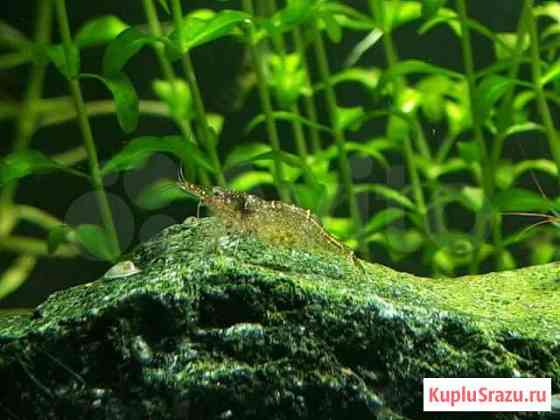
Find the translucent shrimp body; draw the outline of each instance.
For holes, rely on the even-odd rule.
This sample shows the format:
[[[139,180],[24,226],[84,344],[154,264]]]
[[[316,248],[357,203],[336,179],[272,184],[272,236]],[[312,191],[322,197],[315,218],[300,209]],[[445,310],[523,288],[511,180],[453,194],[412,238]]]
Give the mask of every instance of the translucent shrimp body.
[[[226,227],[245,233],[249,233],[266,243],[288,247],[294,247],[321,253],[325,252],[332,253],[350,258],[353,263],[359,263],[353,251],[326,231],[319,219],[308,210],[278,201],[266,201],[254,195],[226,190],[218,187],[211,188],[203,187],[181,180],[179,184],[180,188],[189,193],[198,197],[203,205],[207,206],[214,215],[222,220]]]

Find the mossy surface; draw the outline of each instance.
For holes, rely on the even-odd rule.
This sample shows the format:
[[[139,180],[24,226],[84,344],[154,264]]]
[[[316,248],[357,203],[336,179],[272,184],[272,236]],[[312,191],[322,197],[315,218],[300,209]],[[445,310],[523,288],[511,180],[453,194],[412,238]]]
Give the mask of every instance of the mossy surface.
[[[142,271],[128,276],[107,278],[56,293],[36,309],[31,317],[11,316],[0,320],[0,409],[15,418],[218,419],[351,419],[447,418],[421,412],[423,377],[494,377],[531,376],[553,378],[553,391],[560,391],[560,267],[554,264],[504,273],[449,279],[428,279],[397,272],[382,266],[365,264],[366,272],[347,258],[328,254],[321,255],[266,245],[249,236],[226,235],[215,219],[188,219],[184,224],[172,226],[134,251],[129,258]],[[481,418],[493,416],[478,414],[452,418]],[[510,412],[498,418],[524,418]]]

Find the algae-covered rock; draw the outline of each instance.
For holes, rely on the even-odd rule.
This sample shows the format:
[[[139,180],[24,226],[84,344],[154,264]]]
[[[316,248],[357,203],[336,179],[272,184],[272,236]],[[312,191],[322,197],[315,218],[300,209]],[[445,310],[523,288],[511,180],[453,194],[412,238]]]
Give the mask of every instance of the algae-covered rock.
[[[444,414],[422,413],[422,377],[506,377],[519,376],[552,377],[553,392],[560,391],[560,265],[554,264],[508,272],[455,279],[428,279],[400,273],[379,265],[365,265],[366,273],[349,259],[328,254],[319,255],[291,249],[268,246],[251,237],[224,233],[215,219],[188,219],[184,224],[172,226],[135,250],[129,259],[97,281],[55,293],[28,317],[14,316],[0,319],[0,414],[7,419],[385,419],[447,418]],[[477,419],[493,415],[477,413],[460,417]],[[511,412],[496,418],[525,418]]]

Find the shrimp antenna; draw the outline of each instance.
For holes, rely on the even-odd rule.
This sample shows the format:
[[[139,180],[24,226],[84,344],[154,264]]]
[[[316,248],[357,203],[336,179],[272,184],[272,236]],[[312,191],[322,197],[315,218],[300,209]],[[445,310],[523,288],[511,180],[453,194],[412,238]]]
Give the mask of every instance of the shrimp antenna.
[[[196,197],[197,197],[203,201],[211,195],[211,189],[206,186],[200,186],[186,180],[183,171],[183,167],[179,165],[178,174],[178,180],[175,184],[182,190]]]
[[[533,170],[529,168],[529,171],[531,178],[537,187],[542,197],[543,197],[550,203],[552,202],[542,188]],[[523,155],[527,156],[524,149],[521,143],[517,143],[523,154]],[[552,211],[554,212],[553,208]]]
[[[536,177],[536,176],[532,170],[530,170],[530,174],[533,181],[536,185],[539,191],[542,195],[544,197],[549,201],[551,200],[549,198],[542,188]]]
[[[184,175],[183,166],[181,163],[178,168],[178,173],[177,175],[178,181],[180,184],[184,184],[185,183],[185,179]]]
[[[518,212],[503,212],[502,215],[511,215],[518,216],[537,217],[550,218],[552,217],[548,214],[540,213]]]
[[[554,221],[549,219],[551,219],[551,216],[548,216],[549,218],[545,220],[542,220],[529,226],[521,231],[518,236],[521,236],[527,234],[528,231],[540,225],[546,224],[549,223],[554,223]]]

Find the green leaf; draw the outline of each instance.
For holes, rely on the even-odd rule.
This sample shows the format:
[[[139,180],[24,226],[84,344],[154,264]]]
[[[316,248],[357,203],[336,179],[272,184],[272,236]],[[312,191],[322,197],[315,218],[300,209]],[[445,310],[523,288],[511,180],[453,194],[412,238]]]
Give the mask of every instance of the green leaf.
[[[278,11],[270,18],[262,21],[261,25],[269,34],[273,35],[292,30],[298,25],[301,25],[313,17],[313,13],[318,2],[315,0],[290,0],[286,7]]]
[[[447,275],[453,275],[455,268],[455,261],[448,253],[444,248],[437,250],[434,254],[432,258],[432,264],[436,270],[436,271],[441,272]]]
[[[122,71],[127,62],[145,46],[149,44],[154,44],[161,41],[157,37],[144,33],[134,27],[130,27],[119,34],[107,47],[104,53],[102,67],[103,73],[106,77],[110,77],[121,74]]]
[[[458,142],[457,145],[459,152],[460,157],[468,164],[472,165],[473,164],[478,164],[481,162],[481,158],[480,145],[475,141],[465,141],[463,142]]]
[[[307,75],[302,65],[300,54],[290,54],[281,56],[274,54],[270,54],[267,61],[269,74],[268,81],[272,89],[279,106],[284,109],[289,109],[296,104],[299,97],[310,93],[308,85]]]
[[[61,171],[85,177],[88,176],[80,172],[64,166],[60,164],[38,151],[31,150],[20,152],[16,152],[9,155],[0,161],[0,185],[19,179],[32,174],[42,174],[57,171]]]
[[[386,130],[386,136],[390,139],[397,143],[401,143],[404,138],[408,137],[410,127],[407,121],[404,120],[398,116],[391,114],[389,117]]]
[[[461,189],[460,195],[461,197],[458,201],[462,204],[467,208],[474,212],[478,212],[482,211],[484,198],[484,194],[482,188],[466,186]]]
[[[369,68],[352,67],[343,70],[332,76],[330,82],[333,86],[345,82],[357,82],[361,84],[369,90],[372,91],[377,87],[381,74],[381,70],[376,68]],[[324,84],[320,84],[315,87],[315,92],[324,89]]]
[[[552,1],[548,1],[541,5],[535,6],[533,9],[535,16],[543,16],[548,17],[553,20],[560,23],[560,4]]]
[[[495,48],[496,58],[499,60],[504,60],[512,58],[512,51],[518,54],[525,51],[529,47],[530,43],[529,35],[525,34],[521,44],[521,51],[516,51],[518,44],[518,38],[516,33],[499,33],[495,36],[501,41],[494,44]],[[503,47],[508,45],[508,48]]]
[[[497,75],[490,75],[485,77],[477,88],[475,98],[475,102],[474,106],[477,112],[477,115],[480,120],[484,122],[490,115],[490,113],[499,99],[508,92],[511,87],[515,84],[515,80]]]
[[[325,202],[326,196],[326,186],[317,182],[312,184],[291,184],[290,188],[293,192],[298,206],[302,208],[309,209],[315,214],[319,214]]]
[[[457,37],[461,37],[462,32],[460,23],[458,20],[457,14],[453,10],[446,8],[442,7],[437,10],[436,14],[423,24],[418,31],[419,34],[422,35],[426,33],[435,27],[443,23],[449,26],[452,31]]]
[[[527,171],[536,170],[546,173],[553,177],[558,177],[558,169],[556,165],[553,161],[545,159],[538,159],[536,160],[525,160],[518,163],[514,166],[514,172],[516,180],[520,176]]]
[[[203,15],[197,11],[190,14],[183,19],[182,30],[182,40],[179,40],[179,34],[176,29],[168,36],[174,46],[174,51],[168,51],[170,58],[174,60],[180,58],[181,55],[193,48],[232,34],[239,24],[249,21],[251,16],[243,12],[235,10],[223,10],[208,17],[202,18]]]
[[[49,230],[48,235],[47,243],[48,249],[49,254],[53,254],[57,250],[59,246],[69,241],[69,235],[72,229],[69,225],[61,224]]]
[[[361,153],[371,157],[381,164],[384,168],[389,169],[389,164],[387,160],[381,152],[382,149],[391,147],[392,145],[387,144],[385,148],[386,139],[380,139],[380,143],[376,144],[375,141],[364,143],[348,142],[350,141],[345,142],[345,148],[348,152],[352,152],[352,151]],[[381,144],[381,148],[379,147]]]
[[[435,123],[440,122],[443,120],[446,111],[445,106],[448,95],[453,83],[448,77],[440,75],[435,75],[422,78],[416,86],[420,94],[420,107],[423,112],[430,121]]]
[[[28,49],[23,49],[19,51],[2,54],[0,56],[0,71],[8,70],[22,65],[32,61],[36,63],[42,60],[41,56],[34,55],[33,53],[36,48],[32,47]]]
[[[353,224],[351,218],[335,217],[325,217],[321,220],[326,230],[333,235],[338,238],[349,238],[352,234],[353,228]]]
[[[170,10],[167,0],[158,0],[158,2],[160,5],[168,15],[171,13]]]
[[[156,79],[153,83],[153,89],[160,99],[167,104],[170,113],[176,120],[191,120],[193,116],[193,112],[192,95],[189,87],[185,81],[181,79],[175,79],[171,84],[170,82]]]
[[[189,195],[185,194],[183,190],[180,189],[176,182],[166,179],[160,179],[147,187],[134,199],[135,203],[140,207],[147,210],[153,210],[160,209],[167,206],[171,203],[180,200],[188,199]]]
[[[79,50],[74,43],[72,44],[69,52],[69,56],[67,58],[65,48],[61,45],[56,45],[47,47],[47,56],[57,69],[66,79],[71,80],[78,77],[80,70],[80,59]]]
[[[495,170],[495,183],[498,188],[503,190],[507,189],[511,187],[515,181],[515,173],[514,166],[510,161],[504,160],[499,161],[496,169]]]
[[[447,1],[448,0],[422,0],[422,17],[425,19],[429,19],[435,16],[439,10],[439,9],[443,7]]]
[[[549,211],[551,207],[551,202],[547,199],[532,191],[518,188],[512,188],[507,190],[498,192],[493,199],[493,203],[497,210],[502,212],[539,211]]]
[[[260,155],[271,151],[271,147],[269,145],[260,143],[250,143],[252,144],[240,145],[236,146],[228,155],[224,165],[224,169],[228,170],[234,167],[252,162],[253,158]]]
[[[434,242],[441,248],[445,249],[446,253],[451,257],[457,266],[464,265],[469,262],[470,262],[474,248],[472,237],[467,234],[460,232],[455,232],[443,231],[433,236]]]
[[[512,270],[518,267],[516,263],[515,258],[510,252],[506,250],[502,250],[498,256],[497,261],[497,268],[499,271]]]
[[[84,249],[94,256],[106,261],[114,261],[119,256],[118,253],[113,250],[112,244],[105,230],[95,225],[85,224],[77,227],[73,232],[75,236],[74,240],[78,242]]]
[[[36,264],[36,258],[28,255],[22,255],[17,258],[7,270],[0,274],[0,300],[19,288],[28,278]]]
[[[370,218],[361,235],[368,236],[383,229],[388,225],[399,219],[403,218],[406,214],[402,209],[396,208],[388,208],[377,212],[374,216]]]
[[[544,41],[547,38],[557,36],[560,32],[560,24],[556,23],[558,24],[553,24],[549,25],[546,29],[542,31],[541,37]]]
[[[214,132],[217,138],[222,131],[224,123],[224,116],[219,114],[208,113],[206,116],[208,121],[209,126]]]
[[[353,131],[358,130],[361,126],[365,112],[363,107],[360,106],[356,107],[337,107],[337,111],[336,115],[337,117],[336,126],[339,130],[343,131],[349,128]]]
[[[393,79],[415,73],[422,73],[445,76],[454,79],[463,79],[463,74],[456,72],[418,60],[410,59],[412,60],[403,60],[393,66],[383,74],[379,82],[379,87],[381,87]]]
[[[542,76],[540,80],[541,87],[552,81],[556,80],[560,75],[560,61],[556,60],[556,61]]]
[[[517,134],[524,133],[530,131],[535,131],[546,132],[545,128],[541,125],[533,122],[528,121],[528,122],[513,125],[507,128],[506,132],[506,136],[511,136]]]
[[[457,158],[452,158],[440,164],[431,159],[427,159],[419,155],[414,157],[415,161],[419,168],[423,172],[425,177],[431,180],[435,180],[441,176],[446,174],[463,171],[468,168],[467,164],[463,159]]]
[[[19,49],[26,47],[30,42],[23,33],[14,27],[8,24],[4,20],[0,20],[0,46],[8,48]]]
[[[234,190],[239,191],[249,191],[258,186],[263,185],[274,185],[274,180],[272,175],[270,172],[256,171],[246,171],[229,182],[229,186]]]
[[[401,91],[397,98],[396,104],[396,110],[402,112],[401,115],[405,116],[415,111],[420,101],[421,97],[420,93],[414,88],[407,87]],[[409,118],[405,118],[409,125],[413,119]]]
[[[251,162],[256,161],[274,161],[276,157],[281,161],[294,168],[306,169],[306,167],[304,163],[300,157],[296,155],[284,151],[274,152],[273,150],[254,156],[250,160]]]
[[[319,124],[313,122],[297,114],[291,112],[281,111],[274,111],[272,114],[275,120],[283,120],[293,122],[298,122],[304,125],[323,131],[327,132],[332,133],[332,131],[329,127]],[[245,132],[248,133],[252,131],[255,127],[262,123],[266,121],[266,114],[259,114],[250,121],[245,129]]]
[[[169,153],[179,158],[184,162],[193,162],[212,173],[216,173],[214,169],[202,152],[191,142],[180,136],[169,136],[159,137],[147,136],[133,139],[127,144],[123,150],[115,155],[106,163],[102,169],[102,173],[104,176],[110,173],[135,169],[143,165],[149,157],[156,153]]]
[[[106,15],[90,20],[78,30],[75,39],[76,44],[79,49],[106,44],[114,39],[129,26],[116,16],[110,15]]]
[[[341,42],[342,36],[342,31],[341,27],[337,21],[330,13],[325,13],[320,16],[323,22],[329,38],[332,42],[337,43]]]
[[[354,193],[370,192],[374,194],[382,197],[388,200],[396,203],[410,210],[417,211],[416,207],[409,198],[405,195],[396,190],[389,187],[383,185],[367,184],[359,184],[354,186]]]
[[[557,259],[558,250],[557,245],[548,241],[539,241],[536,246],[531,246],[530,255],[530,261],[531,265],[540,265],[549,263]]]
[[[320,3],[319,14],[323,16],[327,14],[333,18],[339,26],[351,29],[369,31],[375,29],[376,26],[374,21],[368,16],[341,2],[329,2]]]
[[[385,233],[386,242],[388,247],[394,252],[402,254],[410,254],[417,251],[423,243],[424,239],[421,233],[414,229],[401,229],[393,227],[389,227]]]
[[[384,13],[375,13],[383,18],[383,22],[378,22],[378,24],[384,31],[388,33],[402,25],[418,18],[421,17],[422,11],[422,5],[416,1],[400,1],[396,2],[392,1],[390,2],[384,2],[383,9]],[[375,4],[376,2],[372,1],[371,3]]]
[[[110,77],[105,78],[94,74],[83,74],[79,77],[86,78],[93,78],[103,82],[110,91],[113,97],[118,121],[121,128],[127,133],[133,132],[137,127],[139,116],[139,101],[134,87],[125,73],[114,74]]]
[[[468,105],[462,96],[461,96],[458,103],[451,101],[446,101],[445,106],[445,110],[449,127],[449,131],[448,136],[453,137],[457,136],[466,130],[471,126],[471,114]]]

